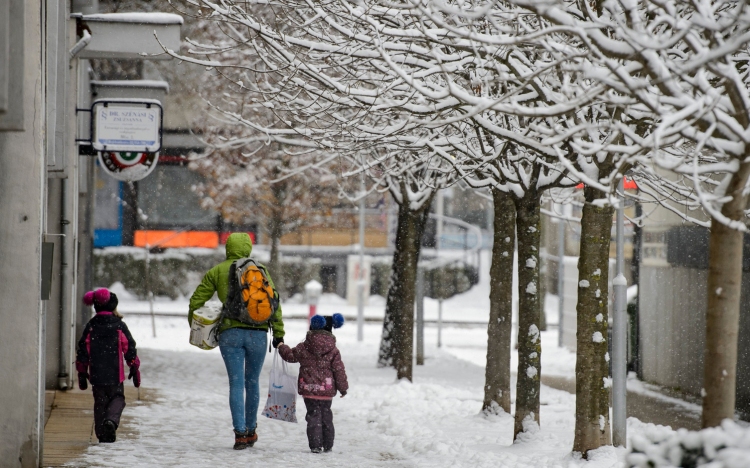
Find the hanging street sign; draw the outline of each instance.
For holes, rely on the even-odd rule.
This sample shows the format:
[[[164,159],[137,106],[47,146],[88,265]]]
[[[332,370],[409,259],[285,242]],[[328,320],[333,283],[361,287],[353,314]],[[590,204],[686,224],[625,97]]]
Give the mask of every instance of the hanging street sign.
[[[159,101],[154,99],[99,99],[92,104],[92,132],[92,146],[96,151],[117,152],[131,152],[154,153],[160,151],[162,136],[162,107]]]
[[[158,153],[132,152],[99,152],[98,155],[100,165],[110,176],[118,180],[128,182],[141,180],[150,174],[156,167],[158,160]]]

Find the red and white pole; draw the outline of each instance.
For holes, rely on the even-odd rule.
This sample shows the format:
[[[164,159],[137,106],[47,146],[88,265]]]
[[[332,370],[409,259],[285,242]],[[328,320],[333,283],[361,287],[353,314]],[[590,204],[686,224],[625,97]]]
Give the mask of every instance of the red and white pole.
[[[317,306],[318,305],[310,303],[309,306],[308,325],[310,324],[311,319],[316,313]]]

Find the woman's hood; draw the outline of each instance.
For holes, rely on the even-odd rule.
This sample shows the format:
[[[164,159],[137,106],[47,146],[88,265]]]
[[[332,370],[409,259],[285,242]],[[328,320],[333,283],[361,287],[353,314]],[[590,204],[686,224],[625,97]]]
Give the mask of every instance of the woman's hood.
[[[229,260],[235,260],[249,257],[252,251],[252,241],[248,233],[233,233],[228,236],[226,243],[226,258]]]

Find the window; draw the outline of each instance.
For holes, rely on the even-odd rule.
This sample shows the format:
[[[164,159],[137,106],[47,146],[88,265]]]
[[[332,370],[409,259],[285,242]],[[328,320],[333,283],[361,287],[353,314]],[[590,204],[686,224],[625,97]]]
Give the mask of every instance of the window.
[[[203,182],[203,177],[183,166],[175,165],[161,165],[156,167],[153,173],[144,179],[138,182],[138,190],[137,203],[139,215],[138,224],[140,229],[161,229],[188,228],[192,230],[216,230],[218,225],[218,218],[215,211],[201,208],[200,198],[192,189],[197,185]]]

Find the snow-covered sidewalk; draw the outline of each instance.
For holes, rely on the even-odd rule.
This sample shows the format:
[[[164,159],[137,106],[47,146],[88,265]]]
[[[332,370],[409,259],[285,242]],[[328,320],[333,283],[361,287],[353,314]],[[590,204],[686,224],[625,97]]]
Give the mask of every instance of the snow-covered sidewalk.
[[[570,452],[573,440],[574,396],[548,387],[542,387],[541,431],[526,436],[520,443],[512,444],[512,419],[509,415],[485,417],[479,414],[483,395],[484,368],[428,345],[426,365],[415,367],[414,383],[396,382],[393,369],[377,369],[375,363],[381,326],[369,323],[365,329],[366,342],[357,343],[355,323],[349,323],[336,333],[352,387],[346,398],[334,400],[334,420],[337,432],[333,454],[311,454],[306,445],[303,400],[298,400],[298,425],[259,418],[259,441],[254,448],[239,452],[232,450],[233,436],[229,411],[227,377],[219,352],[198,350],[187,343],[187,320],[177,318],[157,318],[157,339],[152,338],[150,318],[144,317],[125,317],[139,344],[144,385],[157,390],[159,398],[151,406],[130,406],[125,410],[135,417],[140,437],[110,445],[92,446],[78,463],[94,466],[188,467],[229,466],[238,463],[266,463],[282,467],[365,467],[386,466],[409,467],[494,467],[521,468],[620,467],[624,449],[601,448],[589,462],[573,458]],[[288,321],[286,341],[293,345],[304,337],[305,321]],[[261,394],[266,393],[270,356],[262,373]],[[454,329],[446,338],[460,344],[463,330]]]

